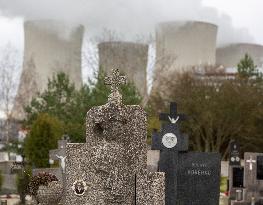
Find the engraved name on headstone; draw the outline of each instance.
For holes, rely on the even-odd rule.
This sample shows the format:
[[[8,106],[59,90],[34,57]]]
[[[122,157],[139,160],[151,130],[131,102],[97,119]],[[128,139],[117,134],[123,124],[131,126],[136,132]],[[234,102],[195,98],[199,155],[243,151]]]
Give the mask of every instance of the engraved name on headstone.
[[[178,184],[178,198],[177,203],[181,205],[214,205],[219,204],[219,198],[220,176],[220,163],[221,159],[220,154],[216,153],[188,152],[186,153],[179,153],[179,159]]]

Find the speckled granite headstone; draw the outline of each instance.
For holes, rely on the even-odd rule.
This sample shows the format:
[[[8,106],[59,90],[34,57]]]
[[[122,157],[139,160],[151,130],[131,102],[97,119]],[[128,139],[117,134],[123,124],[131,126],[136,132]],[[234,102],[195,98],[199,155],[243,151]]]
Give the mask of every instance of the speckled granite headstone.
[[[245,166],[244,167],[244,178],[245,196],[245,200],[251,202],[252,197],[254,197],[256,202],[257,201],[263,198],[263,160],[263,153],[255,153],[246,152],[244,155]]]
[[[122,104],[122,99],[117,87],[121,84],[125,82],[125,78],[119,75],[118,70],[114,70],[112,78],[106,78],[106,83],[111,85],[111,92],[107,104],[90,109],[87,114],[86,123],[86,143],[80,144],[68,144],[66,151],[67,158],[66,163],[66,190],[65,188],[66,205],[74,205],[78,204],[85,205],[134,205],[137,197],[138,199],[137,204],[151,204],[149,203],[140,203],[140,193],[146,194],[139,189],[145,185],[136,186],[136,176],[141,177],[142,170],[146,170],[147,153],[146,138],[146,114],[141,107],[136,105],[128,106]],[[150,181],[144,180],[140,180],[146,183],[151,184],[158,188],[159,192],[165,191],[163,185],[164,177],[161,173],[157,173]],[[164,199],[159,199],[160,205],[164,203]],[[158,174],[159,180],[155,181]],[[147,173],[144,179],[148,178]]]

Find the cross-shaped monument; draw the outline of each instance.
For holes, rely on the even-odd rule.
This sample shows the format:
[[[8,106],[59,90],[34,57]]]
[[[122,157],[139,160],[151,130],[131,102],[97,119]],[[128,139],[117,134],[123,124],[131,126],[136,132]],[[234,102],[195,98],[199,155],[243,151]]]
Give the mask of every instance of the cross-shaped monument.
[[[188,149],[188,136],[184,135],[185,134],[180,133],[179,129],[176,123],[181,120],[187,120],[186,115],[182,114],[177,114],[177,105],[175,102],[171,102],[170,107],[170,114],[168,113],[160,113],[159,115],[159,119],[163,121],[168,121],[168,124],[163,126],[162,129],[161,133],[164,133],[163,137],[160,137],[160,133],[158,133],[155,129],[152,135],[152,149],[155,150],[162,150],[160,151],[166,150],[170,150],[172,149],[178,151],[187,151]],[[176,133],[175,135],[171,133]]]
[[[126,76],[121,76],[119,70],[117,69],[113,69],[112,72],[112,77],[105,77],[105,83],[106,85],[110,85],[111,87],[111,92],[115,92],[118,91],[119,86],[123,84],[126,84],[127,79]]]
[[[121,101],[121,95],[118,90],[119,86],[126,82],[126,78],[120,75],[118,70],[113,70],[113,76],[105,78],[105,84],[111,85],[111,92],[107,103],[103,105],[94,107],[87,112],[86,121],[86,143],[68,143],[66,147],[65,174],[66,178],[65,193],[65,205],[79,204],[84,205],[132,205],[136,204],[151,205],[153,204],[164,205],[164,173],[149,173],[146,171],[147,167],[147,142],[146,144],[147,129],[146,125],[147,120],[145,111],[139,105],[124,105]]]
[[[166,176],[165,180],[166,188],[166,205],[174,205],[177,199],[177,191],[176,187],[178,179],[177,180],[178,172],[178,153],[182,151],[188,151],[188,136],[181,133],[176,123],[180,120],[185,120],[186,116],[181,114],[177,114],[177,106],[175,102],[170,103],[170,113],[161,113],[158,118],[163,121],[168,121],[168,124],[163,125],[160,132],[153,132],[153,136],[152,141],[153,139],[152,148],[155,149],[160,150],[159,171],[164,172]]]
[[[176,102],[171,102],[170,105],[170,113],[160,113],[159,118],[159,120],[164,121],[168,121],[173,124],[175,124],[178,122],[176,121],[181,121],[186,120],[186,115],[182,114],[177,114],[177,106]]]
[[[251,155],[249,160],[246,160],[247,163],[249,163],[249,170],[251,170],[252,172],[253,168],[253,163],[256,163],[256,160],[253,160]]]
[[[104,81],[105,85],[110,85],[111,89],[111,93],[108,98],[108,102],[114,103],[121,104],[122,100],[122,96],[119,91],[119,86],[123,84],[126,84],[127,80],[126,76],[121,76],[119,70],[117,69],[113,69],[112,72],[112,76],[110,77],[106,76]]]

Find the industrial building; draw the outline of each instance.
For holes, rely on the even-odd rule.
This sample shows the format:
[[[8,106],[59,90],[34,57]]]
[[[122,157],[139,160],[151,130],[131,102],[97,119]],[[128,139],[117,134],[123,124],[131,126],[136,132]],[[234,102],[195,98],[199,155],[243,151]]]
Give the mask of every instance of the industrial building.
[[[258,66],[258,67],[262,67],[263,63],[263,45],[254,44],[242,43],[238,43],[236,44],[232,44],[222,47],[221,47],[216,50],[216,64],[219,65],[223,65],[224,67],[231,68],[237,67],[237,65],[240,61],[244,57],[246,53],[250,56],[251,56],[254,62],[254,64]]]
[[[110,74],[112,69],[117,68],[123,73],[127,76],[128,80],[132,81],[138,90],[141,96],[144,97],[147,95],[147,69],[148,49],[148,45],[139,43],[123,42],[103,42],[98,45],[99,51],[99,68],[103,70],[106,74]]]
[[[24,23],[24,52],[23,67],[19,86],[13,110],[13,114],[14,118],[20,120],[25,117],[23,109],[23,106],[27,105],[36,94],[38,92],[40,92],[47,88],[48,79],[53,77],[53,75],[59,72],[63,72],[67,74],[72,82],[75,83],[76,88],[80,88],[82,84],[81,59],[81,51],[84,31],[84,27],[80,25],[67,25],[60,22],[48,20],[38,20],[36,21],[28,21]]]
[[[178,21],[174,22],[166,22],[158,24],[156,28],[156,64],[154,74],[153,85],[151,95],[156,94],[154,93],[165,94],[164,90],[168,90],[165,86],[165,78],[172,75],[176,74],[177,72],[188,71],[195,67],[213,66],[216,62],[216,50],[217,30],[218,30],[216,25],[210,23],[194,21]]]

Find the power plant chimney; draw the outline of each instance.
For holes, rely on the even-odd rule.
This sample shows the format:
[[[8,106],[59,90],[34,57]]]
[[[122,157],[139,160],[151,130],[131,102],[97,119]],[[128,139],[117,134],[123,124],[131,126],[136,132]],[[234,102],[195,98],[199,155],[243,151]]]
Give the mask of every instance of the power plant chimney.
[[[52,76],[59,72],[65,72],[69,77],[71,82],[75,84],[76,88],[80,88],[82,84],[81,61],[81,50],[83,38],[84,27],[80,25],[67,25],[60,22],[49,20],[39,20],[35,21],[28,21],[24,23],[24,53],[23,68],[19,86],[13,110],[13,117],[18,120],[24,119],[25,115],[23,107],[29,104],[31,100],[37,93],[42,91],[47,88],[48,79],[54,77]]]
[[[107,74],[109,74],[113,68],[118,68],[119,70],[127,75],[128,79],[134,83],[139,92],[142,97],[146,97],[147,93],[147,73],[146,68],[147,70],[148,49],[148,45],[144,44],[137,43],[123,42],[103,42],[98,45],[99,51],[99,68],[103,70]]]
[[[179,72],[192,70],[193,67],[211,66],[215,65],[216,48],[217,30],[217,26],[213,24],[204,22],[192,21],[187,21],[185,22],[179,21],[177,22],[166,22],[158,24],[156,30],[156,62],[153,80],[153,85],[151,94],[162,93],[166,89],[165,84],[165,78]]]
[[[216,52],[216,61],[217,65],[222,65],[227,68],[232,68],[237,67],[237,65],[240,61],[244,57],[246,53],[251,56],[254,62],[254,64],[258,66],[258,67],[262,67],[263,63],[263,45],[254,44],[242,43],[238,43],[234,44],[231,44],[217,49]]]

